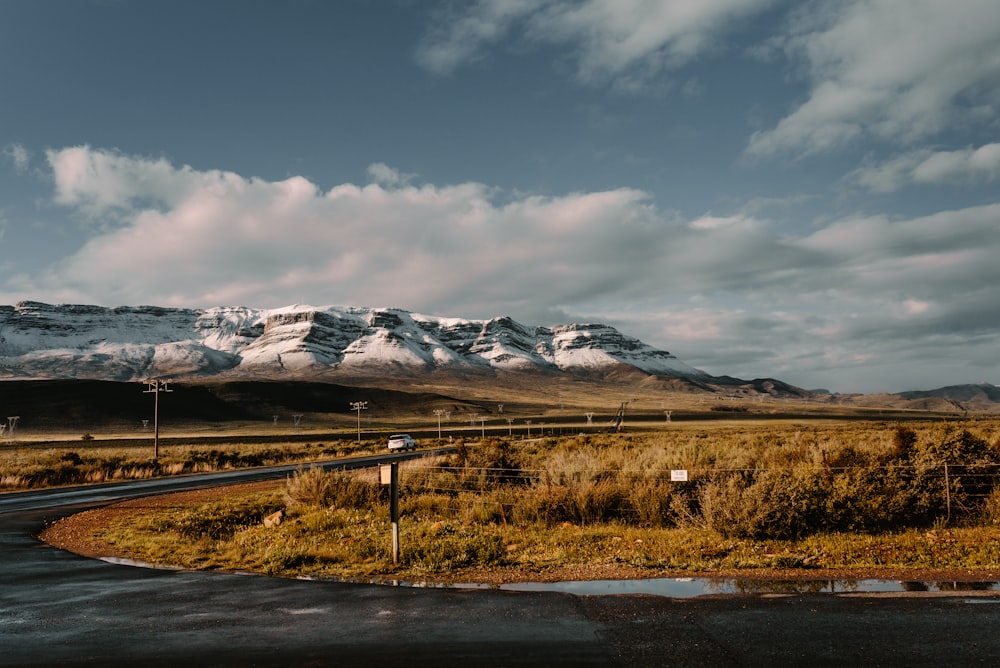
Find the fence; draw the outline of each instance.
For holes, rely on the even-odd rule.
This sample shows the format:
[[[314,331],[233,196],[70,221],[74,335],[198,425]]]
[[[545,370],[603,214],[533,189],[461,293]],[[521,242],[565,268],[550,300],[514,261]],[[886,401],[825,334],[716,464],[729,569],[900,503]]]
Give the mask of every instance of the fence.
[[[583,469],[522,469],[514,467],[494,467],[405,465],[402,479],[402,512],[435,513],[468,521],[508,523],[526,522],[573,523],[619,522],[638,525],[710,527],[728,535],[751,537],[792,537],[825,530],[884,530],[935,522],[992,516],[1000,507],[1000,464],[958,464],[944,463],[844,466],[799,466],[779,468],[707,468],[687,470],[687,481],[673,482],[671,470]]]

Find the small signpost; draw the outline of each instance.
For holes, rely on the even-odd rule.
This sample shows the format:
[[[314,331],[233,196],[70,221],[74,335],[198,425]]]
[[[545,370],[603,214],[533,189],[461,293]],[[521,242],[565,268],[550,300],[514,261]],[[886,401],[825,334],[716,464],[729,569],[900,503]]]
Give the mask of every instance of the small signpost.
[[[670,478],[671,482],[688,482],[688,472],[685,468],[680,470],[670,470]]]
[[[379,464],[380,482],[383,486],[390,485],[390,514],[392,538],[392,545],[393,561],[394,565],[398,565],[400,549],[399,542],[399,496],[398,463],[394,463],[388,464]]]

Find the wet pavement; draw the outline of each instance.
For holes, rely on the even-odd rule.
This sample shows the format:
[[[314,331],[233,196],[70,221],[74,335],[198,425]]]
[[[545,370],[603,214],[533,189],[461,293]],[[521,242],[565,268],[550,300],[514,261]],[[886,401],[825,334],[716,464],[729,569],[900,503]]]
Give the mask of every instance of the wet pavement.
[[[770,665],[994,665],[1000,663],[1000,645],[994,632],[1000,622],[1000,593],[994,590],[917,592],[900,585],[901,591],[782,591],[741,593],[724,589],[688,595],[653,593],[620,583],[563,584],[563,591],[515,591],[474,588],[438,589],[365,585],[198,572],[145,569],[83,558],[50,547],[32,538],[47,521],[131,492],[119,485],[97,499],[61,491],[46,495],[0,495],[0,666],[103,665],[320,666],[326,665],[461,666],[661,665],[665,666]]]

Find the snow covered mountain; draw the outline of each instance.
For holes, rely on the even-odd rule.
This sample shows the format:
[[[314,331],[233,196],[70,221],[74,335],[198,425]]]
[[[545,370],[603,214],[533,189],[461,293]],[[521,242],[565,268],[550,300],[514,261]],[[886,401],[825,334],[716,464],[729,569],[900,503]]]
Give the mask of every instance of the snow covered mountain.
[[[147,306],[110,308],[82,305],[52,305],[36,302],[21,302],[13,306],[0,306],[0,379],[29,379],[80,378],[131,381],[154,377],[267,377],[279,375],[301,378],[405,374],[444,370],[465,373],[511,371],[597,375],[625,371],[649,375],[706,380],[711,377],[664,351],[656,349],[603,324],[577,324],[542,327],[526,326],[506,317],[478,320],[428,316],[397,309],[377,308],[291,306],[272,310],[232,307],[197,310]]]

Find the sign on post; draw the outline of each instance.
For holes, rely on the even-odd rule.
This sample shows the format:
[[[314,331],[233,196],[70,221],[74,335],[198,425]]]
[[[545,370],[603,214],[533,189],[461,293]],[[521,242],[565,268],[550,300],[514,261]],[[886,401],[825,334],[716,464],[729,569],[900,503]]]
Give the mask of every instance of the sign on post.
[[[399,561],[399,502],[398,463],[379,464],[380,484],[390,486],[390,513],[392,537],[392,543],[393,561],[394,565],[398,565]]]
[[[670,478],[671,482],[684,482],[688,481],[688,472],[685,468],[680,470],[670,470]]]

